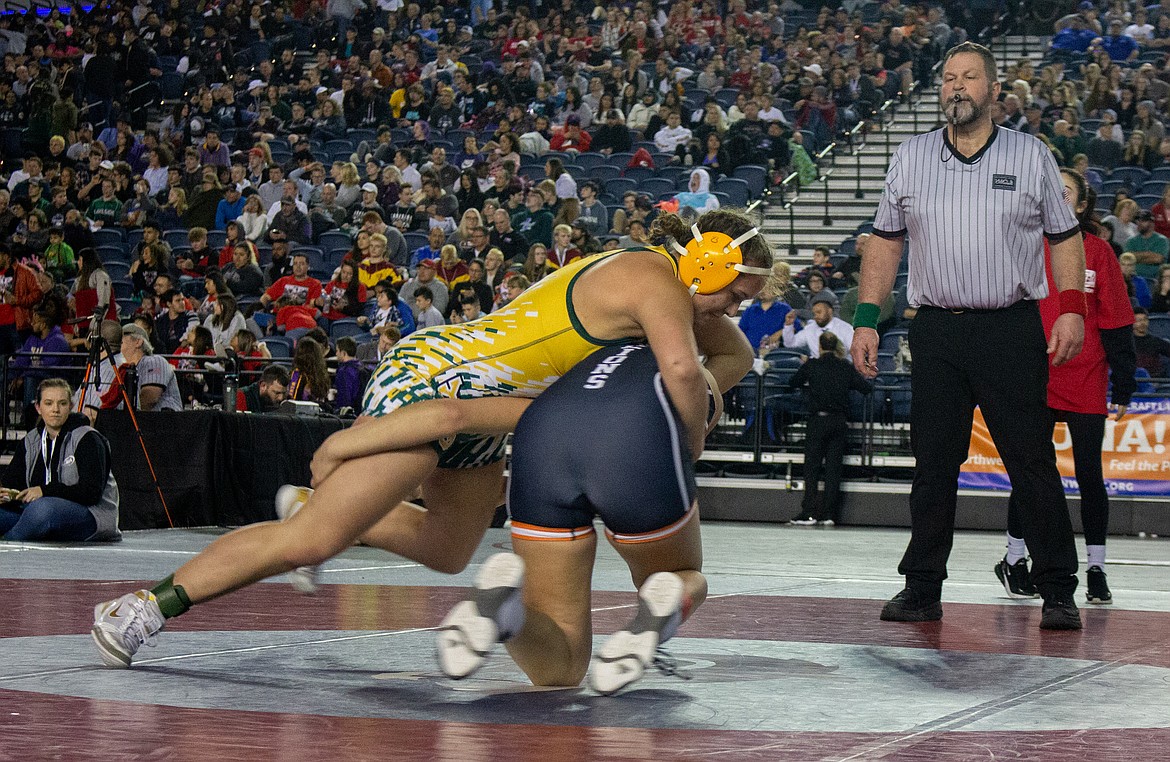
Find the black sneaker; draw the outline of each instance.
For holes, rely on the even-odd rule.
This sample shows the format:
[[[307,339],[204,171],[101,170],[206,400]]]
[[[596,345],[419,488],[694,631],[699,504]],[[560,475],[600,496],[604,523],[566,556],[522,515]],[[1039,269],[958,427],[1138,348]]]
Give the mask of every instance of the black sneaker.
[[[915,622],[937,621],[941,620],[943,612],[940,600],[936,598],[929,598],[908,586],[886,603],[882,610],[880,618],[884,621]]]
[[[810,515],[799,515],[787,522],[791,525],[800,526],[814,526],[817,524],[817,520]]]
[[[1079,630],[1083,627],[1078,608],[1071,594],[1051,598],[1044,601],[1040,628],[1048,630]]]
[[[1039,595],[1031,581],[1026,558],[1022,559],[1014,564],[1009,564],[1005,558],[998,562],[994,568],[995,573],[1005,590],[1009,598],[1016,599],[1038,599]]]
[[[1102,568],[1098,566],[1091,566],[1087,571],[1087,602],[1091,604],[1112,604],[1112,596],[1106,580],[1106,575]]]

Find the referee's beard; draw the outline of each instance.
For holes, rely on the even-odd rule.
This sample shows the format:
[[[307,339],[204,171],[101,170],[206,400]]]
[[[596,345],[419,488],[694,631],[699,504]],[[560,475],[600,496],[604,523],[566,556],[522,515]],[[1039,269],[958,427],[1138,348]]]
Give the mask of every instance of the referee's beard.
[[[980,103],[965,95],[958,102],[953,99],[945,101],[944,112],[948,122],[957,128],[967,127],[982,121],[988,112],[992,101],[992,94],[988,93],[985,99]]]

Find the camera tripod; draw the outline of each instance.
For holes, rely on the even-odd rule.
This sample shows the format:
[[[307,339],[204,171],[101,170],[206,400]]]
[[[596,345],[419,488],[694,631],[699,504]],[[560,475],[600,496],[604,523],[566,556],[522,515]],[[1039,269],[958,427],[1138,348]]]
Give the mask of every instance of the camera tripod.
[[[86,400],[92,379],[94,388],[100,397],[102,380],[100,370],[103,352],[113,374],[112,384],[117,386],[135,431],[147,465],[153,485],[162,506],[170,528],[174,528],[174,523],[162,491],[135,412],[135,405],[127,389],[126,380],[114,359],[115,355],[112,349],[95,325],[90,326],[88,355],[76,412],[84,413]],[[96,314],[93,323],[99,322]]]

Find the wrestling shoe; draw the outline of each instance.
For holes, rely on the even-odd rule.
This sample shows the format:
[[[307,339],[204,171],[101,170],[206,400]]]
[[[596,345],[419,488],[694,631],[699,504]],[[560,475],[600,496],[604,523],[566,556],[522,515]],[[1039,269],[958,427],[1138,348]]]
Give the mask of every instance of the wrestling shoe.
[[[879,618],[884,621],[915,622],[937,621],[941,620],[943,613],[940,599],[935,598],[931,600],[911,587],[906,587],[884,605]]]
[[[639,605],[637,613],[627,628],[610,636],[593,657],[588,674],[589,685],[601,695],[610,695],[641,678],[647,667],[658,664],[656,656],[660,645],[672,635],[681,621],[684,587],[682,579],[677,575],[666,571],[650,575],[638,592]]]
[[[1078,608],[1071,594],[1067,594],[1053,597],[1044,601],[1040,628],[1048,630],[1079,630],[1083,627]]]
[[[157,633],[165,627],[165,619],[160,610],[155,595],[146,589],[121,596],[117,599],[96,605],[94,611],[94,623],[91,634],[103,662],[110,667],[125,669],[129,667],[136,652],[144,645],[155,646]]]
[[[1040,597],[1031,580],[1026,558],[1021,559],[1014,564],[1009,564],[1005,556],[994,568],[994,572],[1003,586],[1008,597],[1014,599],[1032,599]]]
[[[519,632],[524,622],[522,591],[524,576],[524,561],[513,553],[498,553],[488,559],[478,573],[470,597],[454,606],[440,625],[436,645],[438,661],[444,674],[453,679],[461,679],[470,675],[480,667],[495,644],[504,641]]]
[[[1087,571],[1087,591],[1086,598],[1088,603],[1093,604],[1112,604],[1112,595],[1107,583],[1106,575],[1102,568],[1094,565],[1089,567]]]
[[[310,488],[291,485],[283,485],[278,489],[275,499],[275,510],[280,521],[286,521],[294,515],[307,501],[313,490]],[[320,572],[320,566],[302,566],[288,572],[289,582],[299,593],[312,594],[317,590]]]

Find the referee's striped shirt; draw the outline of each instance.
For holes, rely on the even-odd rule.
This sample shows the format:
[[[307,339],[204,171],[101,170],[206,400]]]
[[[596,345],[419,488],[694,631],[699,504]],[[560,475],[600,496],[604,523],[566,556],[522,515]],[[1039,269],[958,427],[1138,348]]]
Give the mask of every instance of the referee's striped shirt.
[[[1022,299],[1039,300],[1047,295],[1042,236],[1055,243],[1078,233],[1078,223],[1066,202],[1058,167],[1050,150],[1041,141],[1029,135],[995,126],[987,144],[969,159],[954,151],[944,128],[910,138],[898,146],[887,173],[884,192],[875,217],[873,234],[886,238],[908,237],[910,254],[907,299],[912,306],[999,310]]]

